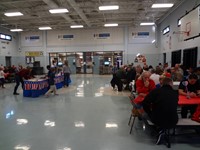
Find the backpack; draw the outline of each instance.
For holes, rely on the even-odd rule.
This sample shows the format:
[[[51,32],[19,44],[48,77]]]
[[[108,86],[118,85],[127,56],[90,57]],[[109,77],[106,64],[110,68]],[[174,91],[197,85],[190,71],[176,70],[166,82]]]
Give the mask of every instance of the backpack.
[[[195,121],[200,122],[200,104],[199,104],[196,110],[191,119]]]

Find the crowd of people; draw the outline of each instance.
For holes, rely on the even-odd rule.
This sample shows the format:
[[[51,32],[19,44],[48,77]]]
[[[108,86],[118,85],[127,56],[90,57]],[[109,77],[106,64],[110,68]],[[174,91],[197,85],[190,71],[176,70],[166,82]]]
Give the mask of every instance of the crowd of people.
[[[134,66],[133,64],[129,65],[124,65],[118,69],[115,65],[112,70],[113,76],[111,81],[111,85],[115,90],[117,86],[118,91],[126,90],[127,89],[131,91],[131,93],[136,93],[136,95],[132,97],[131,101],[133,105],[132,113],[140,114],[138,118],[142,117],[152,122],[156,125],[159,130],[159,137],[157,141],[158,145],[160,141],[160,136],[165,133],[166,129],[174,128],[178,121],[179,116],[177,111],[179,98],[179,95],[185,96],[188,99],[196,97],[200,97],[200,68],[191,68],[185,69],[182,65],[177,64],[173,67],[169,67],[167,63],[163,65],[160,64],[154,68],[151,66],[144,65],[142,68],[140,65]],[[190,118],[195,121],[200,122],[200,105],[195,104],[191,105],[185,105],[181,106],[180,118]],[[179,82],[178,90],[173,88],[173,84],[174,80]],[[134,88],[128,84],[131,82],[134,83]],[[125,85],[125,88],[122,87]]]
[[[113,77],[111,81],[111,84],[113,88],[117,87],[118,91],[122,91],[124,83],[126,85],[124,89],[128,89],[131,90],[128,84],[134,80],[136,82],[143,72],[148,71],[151,73],[150,78],[151,79],[153,80],[157,88],[158,87],[159,87],[162,81],[162,78],[165,77],[171,78],[174,81],[181,81],[188,78],[189,75],[194,73],[195,74],[200,78],[200,68],[193,68],[191,67],[187,69],[181,65],[176,63],[174,67],[169,67],[167,62],[163,66],[160,62],[160,64],[155,67],[155,68],[150,65],[151,66],[145,65],[143,67],[140,65],[138,65],[134,66],[133,64],[127,65],[122,66],[118,68],[117,68],[115,63],[113,67],[112,66],[112,71]]]
[[[113,66],[113,77],[111,81],[111,86],[115,89],[117,85],[118,92],[123,90],[123,85],[125,85],[124,89],[133,90],[128,84],[134,80],[135,85],[134,91],[138,95],[132,99],[132,103],[134,103],[134,109],[136,109],[145,116],[147,116],[151,119],[153,123],[157,124],[159,126],[167,127],[171,127],[177,123],[178,117],[177,118],[178,96],[181,95],[186,96],[190,98],[196,97],[200,97],[200,68],[191,68],[185,69],[182,65],[177,64],[173,67],[169,67],[167,63],[163,65],[160,64],[154,68],[151,66],[144,65],[142,68],[140,65],[134,66],[133,64],[129,65],[122,66],[121,68],[117,69]],[[186,105],[181,107],[181,112],[180,116],[183,118],[191,118],[196,121],[200,122],[200,119],[197,112],[200,108],[200,106],[196,105]],[[174,80],[179,82],[178,90],[174,90],[173,85]]]

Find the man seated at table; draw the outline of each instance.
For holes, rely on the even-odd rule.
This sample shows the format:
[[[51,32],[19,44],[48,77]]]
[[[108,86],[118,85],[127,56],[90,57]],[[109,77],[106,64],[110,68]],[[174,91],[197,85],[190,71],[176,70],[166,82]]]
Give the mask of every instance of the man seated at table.
[[[161,140],[161,137],[164,135],[168,146],[170,146],[169,137],[165,135],[166,130],[169,129],[174,128],[176,125],[178,121],[177,107],[178,105],[178,91],[173,90],[172,85],[173,87],[173,82],[171,78],[169,78],[165,77],[163,80],[162,86],[161,88],[157,88],[150,92],[144,99],[142,103],[144,111],[148,114],[147,119],[149,119],[157,126],[159,130],[159,135],[156,144],[159,144]]]
[[[162,86],[161,88],[157,88],[151,91],[144,99],[142,103],[144,111],[148,114],[148,116],[153,123],[159,127],[168,129],[169,128],[173,128],[176,124],[178,120],[177,110],[178,102],[178,91],[173,90],[173,82],[171,78],[164,77],[166,78],[163,78]]]
[[[188,97],[189,98],[197,97],[200,93],[200,83],[198,81],[198,76],[195,74],[190,74],[188,78],[188,79],[181,81],[179,85],[179,90],[178,90],[180,95],[183,95]],[[188,110],[190,111],[191,116],[192,116],[196,109],[197,105],[189,105],[185,106],[182,106],[181,109],[181,114],[182,118],[187,118]]]

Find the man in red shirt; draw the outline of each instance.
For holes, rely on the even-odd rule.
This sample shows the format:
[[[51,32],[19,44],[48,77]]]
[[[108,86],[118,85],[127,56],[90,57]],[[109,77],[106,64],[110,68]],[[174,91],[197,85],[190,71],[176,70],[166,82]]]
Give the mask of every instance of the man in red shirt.
[[[24,89],[24,79],[27,80],[33,77],[32,73],[31,75],[32,69],[29,67],[19,70],[19,72],[16,72],[15,78],[16,82],[16,86],[15,86],[13,94],[15,95],[19,95],[19,93],[17,93],[18,85],[19,87],[21,81],[22,89]]]

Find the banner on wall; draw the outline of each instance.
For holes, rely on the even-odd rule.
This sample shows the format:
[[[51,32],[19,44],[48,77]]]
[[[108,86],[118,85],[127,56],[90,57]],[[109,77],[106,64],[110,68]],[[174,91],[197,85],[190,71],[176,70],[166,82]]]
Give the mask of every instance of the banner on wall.
[[[138,38],[149,38],[149,34],[150,36],[149,32],[132,32],[132,37],[133,39]]]
[[[63,35],[58,35],[58,39],[63,40],[73,40],[74,39],[74,35],[70,34],[69,35],[67,34]]]
[[[25,57],[26,56],[38,57],[43,56],[43,52],[41,51],[26,51],[25,53]]]
[[[32,42],[35,41],[33,42],[38,41],[40,40],[40,36],[38,35],[33,35],[29,36],[25,36],[25,41],[29,41]]]
[[[110,37],[110,33],[95,33],[94,35],[94,39],[109,39]]]

